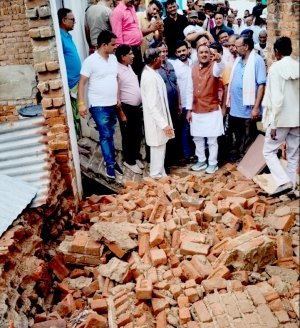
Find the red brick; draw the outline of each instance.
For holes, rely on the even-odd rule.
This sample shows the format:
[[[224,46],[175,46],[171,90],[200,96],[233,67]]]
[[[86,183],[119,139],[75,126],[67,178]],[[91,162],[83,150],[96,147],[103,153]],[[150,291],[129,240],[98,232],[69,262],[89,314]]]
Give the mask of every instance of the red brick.
[[[169,303],[168,300],[160,298],[152,298],[151,302],[154,314],[156,315],[160,312],[169,307]]]
[[[151,249],[150,252],[151,259],[153,266],[157,266],[162,265],[167,263],[167,257],[165,252],[163,251],[165,250],[157,249]]]
[[[93,310],[99,313],[107,313],[107,308],[108,308],[106,299],[104,298],[100,298],[102,299],[95,299],[91,301],[91,306],[92,310]]]
[[[59,255],[57,255],[50,261],[48,265],[58,279],[62,281],[62,280],[68,276],[70,272],[66,267],[64,264],[63,259],[63,257]]]
[[[187,328],[199,328],[200,327],[197,322],[193,321],[191,321],[187,323]]]
[[[69,316],[70,315],[76,310],[76,306],[73,298],[71,294],[69,294],[65,297],[64,297],[62,301],[57,304],[56,310],[61,317]]]
[[[257,308],[257,312],[258,312],[262,320],[267,326],[271,328],[274,327],[274,328],[278,327],[278,321],[277,319],[272,313],[268,306],[264,304],[260,304]]]
[[[53,328],[51,327],[60,328],[65,328],[67,327],[66,322],[64,319],[57,319],[55,320],[50,320],[38,323],[36,323],[31,327],[34,328]]]
[[[167,318],[166,313],[163,309],[163,311],[159,312],[156,317],[156,328],[166,328],[167,326]]]
[[[284,258],[288,258],[293,256],[292,239],[292,237],[288,235],[284,235],[280,236],[277,236],[276,245],[277,243],[277,257],[279,260]]]
[[[85,254],[97,256],[100,256],[100,243],[91,239],[89,239],[85,246]]]
[[[184,260],[180,263],[179,267],[182,271],[182,273],[180,277],[185,280],[194,279],[197,283],[201,282],[202,278],[202,277],[200,274],[190,262],[186,260]],[[175,274],[174,275],[175,277]]]
[[[222,289],[226,289],[227,285],[226,280],[222,278],[214,278],[212,279],[207,279],[202,281],[202,283],[201,283],[205,290],[205,291],[209,293],[210,292],[214,291],[215,289],[219,290]]]
[[[198,255],[194,255],[191,260],[191,263],[200,275],[202,279],[204,279],[211,273],[213,269],[209,261],[206,261],[204,264],[201,258],[202,257]]]
[[[193,242],[185,241],[183,241],[180,247],[180,253],[184,255],[194,255],[198,254],[207,255],[209,251],[210,247],[210,245],[206,244],[201,244]]]
[[[271,217],[265,218],[265,219],[268,224],[276,229],[286,231],[286,232],[290,230],[290,229],[293,225],[294,224],[295,216],[294,214],[290,214],[282,217],[275,217],[277,216]]]
[[[189,309],[186,307],[182,307],[184,308],[179,308],[179,317],[181,324],[184,324],[188,322],[189,321],[191,321],[191,315]]]
[[[149,234],[141,234],[143,235],[139,236],[138,245],[138,253],[141,258],[145,253],[148,253],[150,249],[149,242]]]
[[[193,303],[199,300],[199,296],[197,292],[196,288],[189,288],[185,289],[184,293],[188,298],[190,303]]]
[[[193,304],[193,306],[197,315],[199,321],[204,323],[207,322],[211,322],[212,320],[212,316],[211,318],[210,314],[207,309],[206,306],[202,300],[199,301]]]
[[[251,216],[247,214],[242,218],[243,230],[245,232],[246,232],[250,230],[256,230],[256,224],[252,216]]]
[[[219,266],[213,270],[207,278],[207,279],[220,278],[228,279],[230,275],[230,270],[226,267],[227,266],[221,265]]]
[[[136,285],[136,298],[142,300],[151,299],[152,297],[152,289],[153,291],[152,283],[151,279],[147,278],[149,279],[138,279]]]
[[[107,326],[107,319],[103,316],[93,313],[90,313],[86,319],[84,328],[96,328],[94,327],[101,328],[106,328]]]
[[[181,294],[181,296],[180,294],[177,298],[178,307],[181,308],[188,307],[189,305],[189,301],[188,297]]]
[[[219,200],[218,203],[217,208],[218,206],[218,211],[219,213],[224,214],[229,211],[230,206],[230,202],[226,199],[221,199],[223,200]]]
[[[120,327],[124,326],[132,321],[132,315],[128,310],[128,312],[121,314],[119,318],[117,320],[117,326]]]
[[[85,253],[85,247],[87,243],[89,240],[88,232],[86,231],[79,231],[75,233],[75,235],[74,239],[72,242],[70,248],[70,252],[78,253],[83,254]]]
[[[255,216],[264,217],[265,213],[265,209],[266,205],[262,203],[257,202],[255,203],[254,204],[252,210],[253,215]]]

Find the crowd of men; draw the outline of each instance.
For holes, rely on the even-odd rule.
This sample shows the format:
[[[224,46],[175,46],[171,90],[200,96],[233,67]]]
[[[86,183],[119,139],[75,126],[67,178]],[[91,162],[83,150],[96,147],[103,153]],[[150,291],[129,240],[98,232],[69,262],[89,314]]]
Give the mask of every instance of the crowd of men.
[[[278,61],[271,66],[267,83],[266,52],[267,35],[265,6],[258,0],[251,13],[246,10],[242,18],[235,9],[230,8],[228,1],[220,0],[216,5],[200,0],[187,0],[187,9],[180,13],[176,0],[159,1],[153,0],[147,3],[144,11],[140,10],[139,0],[120,0],[113,8],[111,0],[101,0],[87,8],[85,14],[85,31],[90,54],[81,65],[75,45],[69,32],[74,28],[75,18],[71,10],[66,8],[59,9],[58,14],[75,125],[78,137],[80,137],[79,113],[84,118],[89,111],[96,124],[100,138],[100,147],[105,161],[107,178],[113,180],[123,172],[115,157],[114,137],[115,123],[119,120],[122,137],[123,165],[137,174],[143,174],[144,164],[140,152],[141,141],[144,136],[147,147],[147,159],[150,163],[150,177],[159,178],[166,176],[171,165],[191,164],[192,171],[204,171],[210,175],[217,171],[219,161],[239,161],[258,134],[257,122],[263,118],[267,130],[264,154],[269,168],[278,186],[276,194],[295,188],[299,150],[299,63],[290,57],[292,51],[290,38],[280,37],[273,46]],[[277,152],[282,143],[287,143],[288,166],[284,170],[277,161]],[[282,66],[290,68],[283,73]],[[263,98],[266,110],[262,107]]]

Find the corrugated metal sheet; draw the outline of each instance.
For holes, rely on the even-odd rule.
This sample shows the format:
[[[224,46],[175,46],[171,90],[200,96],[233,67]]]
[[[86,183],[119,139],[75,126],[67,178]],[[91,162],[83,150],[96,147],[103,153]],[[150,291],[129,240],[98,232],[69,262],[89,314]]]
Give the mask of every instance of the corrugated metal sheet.
[[[32,200],[35,196],[39,188],[34,187],[29,184],[14,178],[4,175],[0,174],[0,236],[6,230],[23,210]]]
[[[45,204],[48,194],[50,183],[50,167],[48,147],[47,142],[45,121],[43,117],[33,117],[24,119],[14,122],[5,123],[0,125],[0,174],[6,175],[28,183],[30,185],[38,190],[37,194],[30,207],[36,207]]]

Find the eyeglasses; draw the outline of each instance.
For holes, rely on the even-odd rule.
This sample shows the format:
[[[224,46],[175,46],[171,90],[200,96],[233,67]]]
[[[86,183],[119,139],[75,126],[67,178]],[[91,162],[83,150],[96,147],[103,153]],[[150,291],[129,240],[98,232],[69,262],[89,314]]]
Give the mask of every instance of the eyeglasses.
[[[74,22],[75,22],[75,18],[69,18],[65,17],[64,19],[73,21]]]

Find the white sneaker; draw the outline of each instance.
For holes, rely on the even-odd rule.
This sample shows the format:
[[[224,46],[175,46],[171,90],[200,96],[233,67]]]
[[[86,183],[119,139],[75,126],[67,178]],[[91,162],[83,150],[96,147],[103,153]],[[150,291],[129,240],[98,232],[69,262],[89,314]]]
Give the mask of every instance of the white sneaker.
[[[194,164],[191,168],[192,171],[199,171],[204,170],[208,167],[207,166],[206,162],[198,162]]]
[[[205,171],[207,174],[211,174],[215,173],[218,169],[218,166],[216,165],[209,165]]]
[[[136,164],[139,168],[143,170],[145,167],[142,161],[140,160],[136,160]]]
[[[137,164],[131,165],[127,164],[129,163],[124,162],[124,164],[123,162],[124,166],[131,170],[133,172],[137,174],[143,174],[143,172],[139,167]]]

